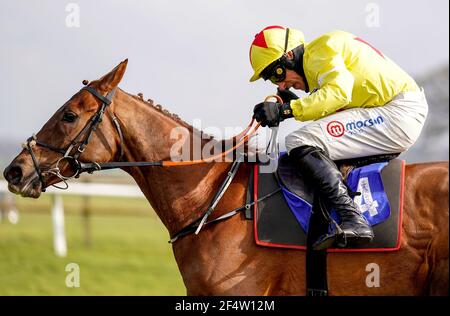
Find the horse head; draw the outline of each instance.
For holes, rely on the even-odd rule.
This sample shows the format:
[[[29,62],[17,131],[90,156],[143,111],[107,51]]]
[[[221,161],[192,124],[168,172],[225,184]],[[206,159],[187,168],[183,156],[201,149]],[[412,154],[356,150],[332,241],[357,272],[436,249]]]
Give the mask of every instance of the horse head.
[[[127,64],[127,59],[108,73],[99,79],[90,83],[75,94],[53,114],[37,134],[29,138],[23,145],[23,150],[10,164],[4,171],[4,176],[8,183],[8,187],[11,192],[27,197],[38,198],[45,188],[79,175],[78,162],[103,162],[112,160],[120,154],[120,138],[113,121],[114,103],[107,104],[105,97],[116,89],[124,74]]]

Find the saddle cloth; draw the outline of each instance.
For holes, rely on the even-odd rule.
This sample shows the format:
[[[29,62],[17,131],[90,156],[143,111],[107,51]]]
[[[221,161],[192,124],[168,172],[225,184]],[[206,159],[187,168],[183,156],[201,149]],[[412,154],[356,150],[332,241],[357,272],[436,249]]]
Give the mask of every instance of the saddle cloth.
[[[254,223],[255,240],[258,245],[272,247],[306,250],[306,240],[314,195],[313,191],[306,185],[286,155],[281,155],[278,164],[278,168],[276,172],[269,173],[261,172],[259,165],[255,164],[249,184],[249,199],[254,201],[280,188],[279,192],[267,199],[255,203],[252,212]],[[348,175],[347,184],[352,191],[357,191],[362,194],[355,196],[354,200],[373,228],[375,237],[370,244],[350,248],[331,248],[327,251],[336,252],[395,251],[400,248],[401,225],[403,206],[404,169],[405,165],[404,160],[394,159],[388,162],[378,162],[353,169]],[[339,218],[333,209],[330,215],[339,223]]]

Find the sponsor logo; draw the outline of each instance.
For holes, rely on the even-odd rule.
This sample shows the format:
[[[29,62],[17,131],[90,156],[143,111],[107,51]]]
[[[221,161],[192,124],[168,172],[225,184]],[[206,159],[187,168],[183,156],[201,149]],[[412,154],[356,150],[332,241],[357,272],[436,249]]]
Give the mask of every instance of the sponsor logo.
[[[384,119],[381,115],[375,118],[371,118],[364,120],[353,121],[347,122],[344,127],[344,124],[338,121],[332,121],[327,124],[327,131],[331,136],[336,137],[342,137],[345,133],[356,134],[363,131],[364,129],[379,125],[384,123]]]
[[[327,131],[331,136],[335,137],[339,137],[343,136],[345,132],[345,128],[343,124],[341,122],[337,121],[332,121],[327,124]]]

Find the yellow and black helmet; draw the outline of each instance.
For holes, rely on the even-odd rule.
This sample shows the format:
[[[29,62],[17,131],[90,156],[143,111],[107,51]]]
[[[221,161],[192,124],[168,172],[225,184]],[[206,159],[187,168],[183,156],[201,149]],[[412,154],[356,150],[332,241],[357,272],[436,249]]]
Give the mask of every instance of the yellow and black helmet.
[[[250,56],[250,62],[254,72],[253,76],[250,79],[251,82],[258,80],[265,68],[272,64],[283,56],[287,52],[305,43],[304,34],[300,30],[286,28],[282,26],[268,26],[258,33],[255,37],[251,45],[249,54]],[[274,69],[274,75],[282,76],[282,73],[278,74],[278,72],[282,72],[284,69]]]

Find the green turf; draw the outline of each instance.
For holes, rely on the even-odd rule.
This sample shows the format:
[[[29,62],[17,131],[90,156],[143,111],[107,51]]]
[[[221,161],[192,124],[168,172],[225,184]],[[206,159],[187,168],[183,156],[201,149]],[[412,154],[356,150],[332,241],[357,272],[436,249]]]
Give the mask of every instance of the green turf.
[[[78,214],[69,212],[65,219],[68,247],[68,255],[65,259],[56,257],[53,250],[53,242],[50,212],[41,213],[21,212],[19,224],[14,225],[6,221],[0,222],[0,295],[185,295],[186,291],[174,259],[171,247],[167,242],[168,233],[157,217],[151,214],[136,216],[97,214],[95,209],[90,219],[92,236],[92,246],[86,247],[84,240],[84,228],[82,217]],[[68,274],[65,270],[66,264],[74,262],[80,266],[80,288],[70,288],[66,286],[66,278]],[[29,200],[24,203],[16,203],[22,207],[33,200]],[[138,204],[143,202],[133,201]]]
[[[98,215],[104,214],[113,215],[138,215],[155,216],[155,214],[147,200],[143,198],[101,197],[103,196],[82,197],[84,196],[63,195],[63,201],[66,214],[80,214],[83,210],[86,207],[94,213]],[[53,195],[43,194],[39,199],[23,198],[15,196],[15,202],[18,209],[26,212],[41,213],[47,213],[51,208]]]

